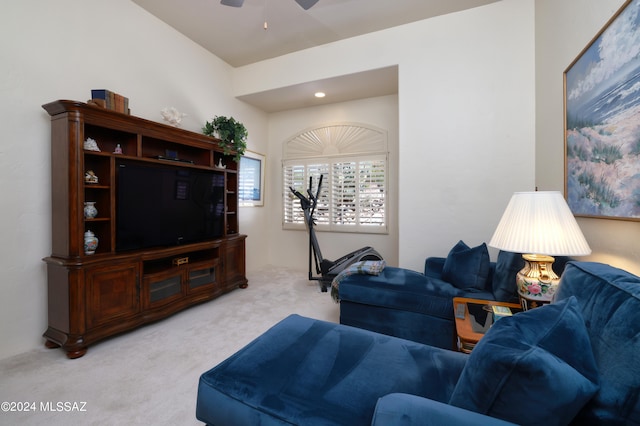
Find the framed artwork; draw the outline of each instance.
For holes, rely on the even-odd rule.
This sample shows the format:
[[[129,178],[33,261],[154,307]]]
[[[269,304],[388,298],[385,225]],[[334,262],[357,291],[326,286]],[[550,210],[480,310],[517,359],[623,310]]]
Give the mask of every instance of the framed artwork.
[[[240,162],[239,179],[238,183],[239,187],[239,198],[240,206],[264,206],[264,177],[265,155],[245,150],[245,154],[241,158]]]
[[[627,0],[624,4],[564,72],[565,167],[565,192],[569,206],[575,216],[594,217],[640,221],[640,0]]]

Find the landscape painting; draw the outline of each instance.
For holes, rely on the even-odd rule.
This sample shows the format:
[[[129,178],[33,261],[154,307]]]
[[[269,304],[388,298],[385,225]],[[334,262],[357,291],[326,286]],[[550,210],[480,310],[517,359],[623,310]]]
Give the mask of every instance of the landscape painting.
[[[615,219],[640,220],[640,0],[627,1],[603,29],[567,69],[564,74],[565,104],[565,192],[569,206],[576,216],[602,217]]]

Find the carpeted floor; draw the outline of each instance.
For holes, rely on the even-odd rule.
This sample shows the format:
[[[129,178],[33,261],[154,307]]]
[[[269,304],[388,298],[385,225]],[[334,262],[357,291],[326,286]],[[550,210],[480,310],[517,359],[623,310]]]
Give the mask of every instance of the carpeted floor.
[[[321,293],[316,282],[307,281],[307,272],[276,267],[268,267],[248,276],[249,288],[236,290],[212,301],[191,308],[163,320],[91,346],[84,357],[70,361],[61,349],[39,349],[0,361],[0,401],[15,402],[36,410],[28,412],[6,412],[4,404],[0,413],[0,425],[152,425],[201,425],[194,417],[198,378],[201,374],[229,356],[283,318],[293,313],[334,322],[339,322],[339,307],[326,292]]]

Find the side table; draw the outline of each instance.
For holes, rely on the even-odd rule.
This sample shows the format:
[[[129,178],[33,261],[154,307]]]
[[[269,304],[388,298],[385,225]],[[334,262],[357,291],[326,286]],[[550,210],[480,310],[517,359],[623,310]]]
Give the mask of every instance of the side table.
[[[473,348],[489,329],[493,323],[493,318],[491,306],[501,306],[510,308],[513,313],[522,312],[522,307],[518,304],[478,299],[455,297],[453,301],[458,348],[461,352],[470,353]],[[460,318],[456,314],[459,305],[464,306],[464,318]]]

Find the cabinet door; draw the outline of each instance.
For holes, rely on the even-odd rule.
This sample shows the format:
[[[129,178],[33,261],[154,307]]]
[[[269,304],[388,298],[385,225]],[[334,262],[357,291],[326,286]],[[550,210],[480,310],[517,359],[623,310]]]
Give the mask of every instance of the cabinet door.
[[[201,292],[206,292],[210,293],[217,285],[219,280],[218,276],[219,270],[216,266],[216,262],[203,262],[190,266],[188,270],[188,280],[187,289],[189,294]]]
[[[160,306],[179,300],[183,297],[183,290],[184,272],[182,268],[176,268],[160,273],[152,274],[144,277],[143,294],[142,298],[143,300],[144,309],[147,309]]]
[[[87,324],[88,328],[97,326],[139,313],[139,302],[138,263],[111,265],[91,268],[86,271],[87,299]]]
[[[247,280],[245,276],[245,236],[238,236],[240,237],[228,239],[225,243],[222,249],[223,263],[223,275],[224,287],[228,289],[239,287],[243,288],[247,286]]]

